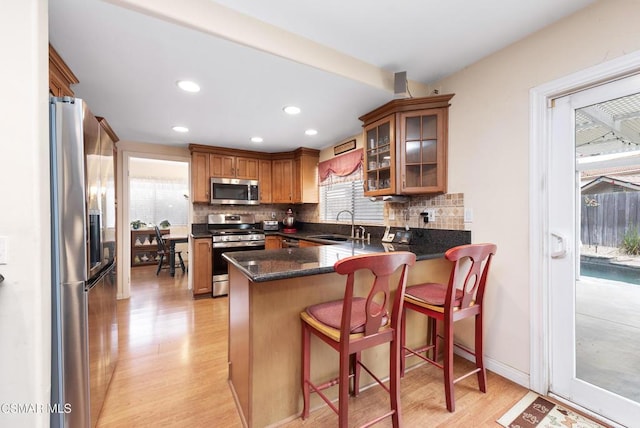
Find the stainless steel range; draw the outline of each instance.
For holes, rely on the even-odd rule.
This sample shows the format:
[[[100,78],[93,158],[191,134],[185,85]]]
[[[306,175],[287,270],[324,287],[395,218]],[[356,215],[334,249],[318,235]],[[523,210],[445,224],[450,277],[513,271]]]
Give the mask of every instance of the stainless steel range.
[[[229,286],[228,271],[227,261],[222,258],[222,254],[226,252],[236,251],[265,250],[265,236],[263,231],[255,227],[255,217],[251,214],[210,214],[208,217],[208,229],[212,236],[212,245],[213,297],[227,295]]]

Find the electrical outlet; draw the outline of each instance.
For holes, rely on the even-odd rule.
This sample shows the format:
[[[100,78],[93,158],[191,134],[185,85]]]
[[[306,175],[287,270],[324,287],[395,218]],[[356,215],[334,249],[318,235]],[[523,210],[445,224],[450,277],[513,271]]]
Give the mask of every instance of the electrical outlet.
[[[420,214],[423,218],[423,222],[425,223],[434,222],[436,219],[436,209],[426,209]]]
[[[473,210],[470,208],[465,208],[464,211],[464,221],[465,223],[469,223],[473,222]]]
[[[391,209],[390,211],[389,209],[389,220],[395,220],[395,210]]]

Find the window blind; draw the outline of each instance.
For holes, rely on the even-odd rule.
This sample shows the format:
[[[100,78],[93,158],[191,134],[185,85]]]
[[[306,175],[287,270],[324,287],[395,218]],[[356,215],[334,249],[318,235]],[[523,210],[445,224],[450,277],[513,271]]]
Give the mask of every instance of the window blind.
[[[320,187],[321,208],[320,213],[321,220],[330,221],[335,221],[338,213],[343,210],[349,210],[353,212],[355,217],[354,222],[383,223],[383,203],[379,202],[373,202],[368,198],[364,196],[363,179],[358,180],[336,183]],[[345,213],[340,216],[340,221],[351,221],[350,216]]]

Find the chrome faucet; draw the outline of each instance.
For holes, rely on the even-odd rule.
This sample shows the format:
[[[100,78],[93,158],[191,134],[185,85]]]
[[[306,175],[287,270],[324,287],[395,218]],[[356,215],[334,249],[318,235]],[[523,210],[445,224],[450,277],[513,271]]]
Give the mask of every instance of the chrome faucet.
[[[343,210],[339,212],[338,212],[336,217],[336,221],[339,221],[339,216],[344,212],[346,212],[350,214],[351,216],[351,238],[353,238],[355,237],[354,233],[355,233],[354,214],[352,211],[348,210]]]

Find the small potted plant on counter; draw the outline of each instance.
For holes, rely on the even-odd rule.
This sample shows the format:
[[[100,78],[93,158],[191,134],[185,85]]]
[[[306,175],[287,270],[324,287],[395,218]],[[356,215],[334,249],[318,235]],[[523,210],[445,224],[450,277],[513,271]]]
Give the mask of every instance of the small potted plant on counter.
[[[168,220],[164,220],[159,223],[160,228],[165,229],[170,227],[170,222]]]
[[[131,222],[131,225],[132,229],[136,230],[144,226],[146,226],[146,223],[145,223],[140,220],[135,220]]]

